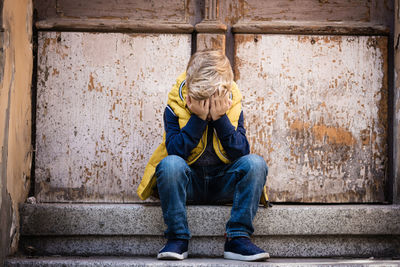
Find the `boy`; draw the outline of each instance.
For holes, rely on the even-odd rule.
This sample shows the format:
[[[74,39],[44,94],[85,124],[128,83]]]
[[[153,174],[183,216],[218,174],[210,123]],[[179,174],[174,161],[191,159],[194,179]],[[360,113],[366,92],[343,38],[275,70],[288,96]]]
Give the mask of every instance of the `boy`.
[[[204,51],[195,53],[189,61],[186,72],[182,74],[168,96],[168,104],[164,113],[164,123],[165,131],[162,144],[155,151],[146,167],[144,175],[138,189],[138,194],[141,200],[158,193],[161,203],[164,221],[167,226],[165,233],[168,243],[158,252],[158,259],[183,259],[188,257],[188,241],[191,236],[188,228],[186,214],[186,203],[216,204],[232,202],[231,216],[226,225],[226,240],[224,248],[224,258],[249,261],[268,259],[270,255],[253,244],[249,238],[254,231],[252,221],[257,211],[260,198],[266,203],[266,192],[264,187],[268,170],[263,158],[256,155],[249,155],[249,146],[243,123],[243,112],[241,108],[241,95],[234,81],[231,66],[226,56],[221,51]]]

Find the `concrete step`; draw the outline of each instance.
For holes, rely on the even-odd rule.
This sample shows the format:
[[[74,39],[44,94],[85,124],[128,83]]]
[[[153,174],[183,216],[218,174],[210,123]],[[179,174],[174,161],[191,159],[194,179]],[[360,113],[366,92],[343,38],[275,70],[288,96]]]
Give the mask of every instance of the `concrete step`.
[[[265,262],[243,262],[230,260],[226,260],[221,258],[189,258],[183,261],[160,261],[154,258],[136,257],[39,257],[35,258],[19,257],[14,257],[6,259],[6,266],[11,267],[33,267],[37,266],[48,267],[62,266],[77,267],[90,266],[129,267],[127,266],[136,267],[171,266],[182,267],[186,266],[209,267],[242,267],[253,266],[276,267],[290,266],[295,267],[299,266],[308,267],[323,266],[327,267],[331,266],[352,267],[360,266],[389,267],[396,267],[400,266],[400,260],[362,259],[299,259],[300,258],[284,259],[280,258],[270,259]]]
[[[253,241],[258,245],[268,251],[272,257],[400,257],[400,205],[276,205],[270,209],[260,208],[254,222],[255,230]],[[165,242],[162,236],[164,227],[160,206],[135,204],[23,204],[21,208],[21,249],[35,255],[87,255],[154,256]],[[220,257],[223,253],[224,233],[225,224],[229,217],[230,206],[188,206],[188,222],[193,236],[189,248],[189,253],[194,256]]]

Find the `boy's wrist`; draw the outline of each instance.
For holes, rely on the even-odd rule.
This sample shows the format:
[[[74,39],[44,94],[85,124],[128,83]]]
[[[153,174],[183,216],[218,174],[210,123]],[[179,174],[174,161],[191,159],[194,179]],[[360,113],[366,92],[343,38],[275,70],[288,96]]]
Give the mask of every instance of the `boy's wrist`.
[[[218,115],[211,115],[212,120],[214,121],[218,120],[225,115],[227,114],[225,112],[224,114]]]
[[[226,123],[230,122],[229,119],[225,113],[224,115],[223,115],[217,119],[212,121],[212,125],[215,126],[225,126],[226,124]]]
[[[193,113],[192,113],[191,117],[193,117],[194,122],[196,123],[205,124],[206,126],[207,122],[206,119],[203,119],[199,116]]]
[[[200,119],[204,121],[206,121],[207,117],[207,115],[203,116],[205,115],[200,115],[193,113],[192,112],[192,116],[195,116]]]

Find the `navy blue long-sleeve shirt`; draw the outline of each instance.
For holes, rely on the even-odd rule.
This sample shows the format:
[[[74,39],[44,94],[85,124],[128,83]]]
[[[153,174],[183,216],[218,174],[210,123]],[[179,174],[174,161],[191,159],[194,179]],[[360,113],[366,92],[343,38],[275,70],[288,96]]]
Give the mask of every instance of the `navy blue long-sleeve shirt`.
[[[167,106],[164,113],[164,125],[166,133],[166,148],[169,155],[176,155],[181,157],[186,160],[189,156],[191,151],[197,146],[208,124],[215,129],[219,139],[230,160],[233,161],[242,156],[249,154],[249,144],[246,135],[246,131],[244,127],[243,110],[241,113],[238,122],[238,126],[236,131],[226,114],[217,120],[209,122],[201,119],[193,113],[187,123],[181,130],[179,126],[178,117],[173,112],[171,108]]]

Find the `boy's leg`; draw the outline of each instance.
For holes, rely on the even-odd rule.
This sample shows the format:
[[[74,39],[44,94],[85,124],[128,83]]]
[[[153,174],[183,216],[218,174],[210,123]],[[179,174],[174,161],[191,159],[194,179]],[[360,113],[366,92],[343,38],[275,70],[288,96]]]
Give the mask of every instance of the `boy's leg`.
[[[163,213],[164,221],[167,226],[167,230],[165,232],[165,237],[169,239],[184,239],[188,240],[191,237],[187,222],[186,207],[186,202],[188,193],[187,190],[191,191],[191,177],[193,174],[190,168],[185,161],[180,156],[170,155],[163,159],[156,168],[157,184],[158,191],[160,198]]]
[[[238,160],[233,163],[230,169],[236,172],[236,177],[237,181],[234,192],[231,214],[230,218],[226,225],[227,238],[231,238],[239,236],[245,236],[250,237],[254,230],[252,222],[257,212],[263,188],[265,184],[268,170],[265,160],[261,157],[257,155],[248,155],[238,159]]]
[[[252,222],[257,212],[262,191],[266,181],[266,177],[268,173],[268,169],[264,159],[257,155],[250,154],[240,158],[219,171],[219,172],[212,180],[208,194],[210,198],[214,202],[232,200],[232,206],[230,218],[226,225],[227,238],[232,238],[241,236],[250,237],[254,230]]]
[[[233,203],[230,218],[226,225],[226,229],[227,237],[224,248],[224,258],[237,260],[252,261],[269,259],[269,254],[252,243],[249,238],[254,230],[252,223],[257,211],[262,191],[265,184],[268,171],[267,165],[262,157],[255,155],[248,155],[240,158],[221,171],[225,173],[219,181],[213,180],[223,186],[214,187],[221,191],[215,193],[215,195],[223,200],[232,197]]]

